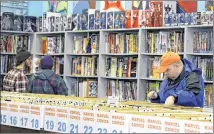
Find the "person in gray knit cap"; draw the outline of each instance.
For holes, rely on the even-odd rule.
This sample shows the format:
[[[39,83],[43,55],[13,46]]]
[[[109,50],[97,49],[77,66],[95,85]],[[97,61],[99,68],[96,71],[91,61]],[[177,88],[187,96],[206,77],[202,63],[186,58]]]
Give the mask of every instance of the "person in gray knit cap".
[[[18,92],[25,92],[28,86],[28,79],[24,72],[26,68],[31,66],[31,53],[25,50],[26,49],[22,49],[17,53],[16,58],[16,60],[15,65],[12,70],[9,71],[5,76],[3,80],[3,91]]]
[[[64,95],[68,95],[68,89],[63,79],[57,74],[52,70],[53,64],[53,60],[51,56],[47,55],[42,58],[40,62],[40,66],[41,70],[37,72],[29,78],[29,83],[28,92],[31,93],[48,94]]]

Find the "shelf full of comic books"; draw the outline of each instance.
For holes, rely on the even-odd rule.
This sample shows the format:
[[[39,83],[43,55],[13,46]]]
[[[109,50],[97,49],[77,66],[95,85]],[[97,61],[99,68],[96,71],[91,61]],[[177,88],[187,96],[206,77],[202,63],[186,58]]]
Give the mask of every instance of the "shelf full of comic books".
[[[151,8],[148,10],[110,11],[87,9],[82,11],[82,14],[76,14],[62,15],[58,13],[46,12],[35,20],[34,17],[23,16],[20,18],[15,17],[16,15],[9,13],[2,13],[2,28],[1,32],[5,34],[1,39],[1,70],[1,74],[7,73],[8,69],[8,63],[13,62],[12,58],[16,52],[17,46],[21,46],[31,51],[33,55],[31,71],[28,73],[33,73],[39,69],[38,65],[40,57],[47,54],[53,56],[55,62],[53,68],[65,81],[69,89],[69,95],[81,97],[86,97],[101,98],[109,96],[117,96],[121,101],[134,100],[147,100],[146,95],[149,90],[158,90],[160,82],[164,79],[164,75],[156,72],[159,65],[159,60],[162,54],[168,51],[172,51],[178,53],[182,58],[186,58],[190,60],[198,67],[202,69],[205,86],[207,100],[206,104],[212,106],[213,67],[212,40],[213,34],[212,30],[213,14],[210,12],[184,13],[176,13],[176,2],[150,2]],[[31,36],[30,41],[26,36]],[[37,28],[33,28],[36,23]]]

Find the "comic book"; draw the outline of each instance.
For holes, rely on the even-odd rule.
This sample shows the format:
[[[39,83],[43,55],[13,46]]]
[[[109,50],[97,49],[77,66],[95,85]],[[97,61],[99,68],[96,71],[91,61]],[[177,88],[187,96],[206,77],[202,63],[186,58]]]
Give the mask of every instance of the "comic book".
[[[37,32],[37,28],[36,21],[37,18],[33,16],[25,16],[24,19],[24,31],[27,32]]]
[[[107,14],[107,29],[114,29],[114,12],[112,11],[108,11]]]
[[[162,26],[163,16],[163,2],[155,1],[150,1],[149,4],[150,5],[150,9],[149,9],[151,12],[150,11],[151,15],[151,23],[152,27],[158,27]]]
[[[100,29],[100,11],[99,10],[95,10],[95,29]]]
[[[71,15],[67,15],[67,27],[66,31],[71,31],[72,27],[72,16]]]
[[[95,10],[93,9],[89,9],[88,12],[88,29],[90,30],[94,30],[95,28]]]
[[[59,18],[59,31],[63,31],[64,27],[63,16],[62,14]]]
[[[14,15],[14,31],[23,31],[23,23],[24,17],[21,15]]]
[[[172,21],[172,15],[173,17],[176,13],[177,9],[177,2],[175,1],[163,1],[163,14],[164,22],[164,26],[170,26]]]
[[[131,28],[131,10],[126,10],[125,13],[125,28]]]
[[[209,14],[206,12],[201,12],[201,25],[205,25],[209,24]]]
[[[43,14],[42,18],[43,16],[43,20],[42,23],[43,21],[43,26],[41,27],[43,27],[42,31],[44,32],[48,32],[47,25],[47,21],[46,23],[47,19],[47,12],[43,13]]]
[[[81,15],[82,17],[81,17],[82,28],[81,28],[82,30],[88,30],[88,16],[89,16],[89,12],[91,11],[91,9],[86,9],[82,11],[82,15]],[[94,10],[92,9],[92,10]]]
[[[197,12],[193,12],[195,13],[191,13],[191,23],[189,24],[193,25],[196,25],[197,23]]]
[[[177,26],[177,14],[175,13],[173,14],[171,14],[171,19],[170,17],[171,22],[171,26]]]
[[[38,17],[38,31],[41,32],[42,32],[42,16]]]
[[[119,25],[119,28],[125,28],[125,19],[126,21],[125,16],[125,11],[120,11]]]
[[[115,11],[114,14],[114,29],[119,29],[120,27],[120,23],[119,25],[120,19],[121,14],[120,11]]]
[[[185,21],[185,18],[184,13],[178,13],[177,18],[178,27],[179,26],[184,25]]]
[[[148,27],[152,27],[152,11],[150,10],[145,10],[146,18],[146,22],[145,26]]]
[[[54,32],[55,28],[55,16],[51,16],[50,19],[50,32]]]
[[[106,29],[107,27],[107,20],[106,22],[107,18],[107,14],[106,11],[102,10],[104,11],[100,11],[100,29]]]
[[[11,32],[14,28],[14,13],[8,12],[3,12],[2,15],[2,30],[11,30]]]
[[[67,15],[62,15],[63,20],[62,18],[63,23],[62,24],[61,31],[65,31],[67,28]]]
[[[139,11],[137,10],[132,10],[131,13],[131,27],[133,28],[137,28],[139,26],[138,24],[139,18],[138,20],[139,14],[138,16]]]
[[[79,14],[72,14],[72,31],[74,31],[78,30],[78,18]]]
[[[207,11],[207,12],[209,16],[209,24],[213,24],[213,11]]]

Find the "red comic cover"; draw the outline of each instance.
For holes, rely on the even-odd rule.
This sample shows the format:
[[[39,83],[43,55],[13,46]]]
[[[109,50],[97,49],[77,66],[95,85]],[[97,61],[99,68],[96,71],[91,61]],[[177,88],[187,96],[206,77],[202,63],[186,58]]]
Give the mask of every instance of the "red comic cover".
[[[151,1],[150,4],[151,15],[152,27],[158,27],[162,26],[163,16],[163,2],[159,1]]]
[[[139,14],[138,16],[139,11],[137,10],[132,10],[131,17],[131,24],[132,28],[136,28],[140,25],[138,25],[138,22],[139,18],[138,20]]]
[[[125,18],[126,16],[125,24],[125,28],[131,28],[131,10],[127,10],[126,12],[125,10]]]

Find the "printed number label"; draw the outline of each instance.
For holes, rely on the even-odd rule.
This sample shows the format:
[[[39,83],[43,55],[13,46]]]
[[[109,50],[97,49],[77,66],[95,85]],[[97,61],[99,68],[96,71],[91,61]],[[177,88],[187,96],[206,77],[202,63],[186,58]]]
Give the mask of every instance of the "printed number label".
[[[101,129],[103,128],[98,128],[98,133],[107,133],[107,129],[105,128]]]
[[[118,130],[113,130],[112,133],[122,133],[122,130],[119,132],[116,131]]]
[[[21,126],[27,126],[28,118],[23,118],[22,116],[21,121]]]
[[[78,125],[75,126],[74,124],[70,124],[70,132],[71,134],[74,133],[78,133]]]
[[[32,128],[38,128],[39,126],[39,121],[37,119],[33,119],[31,120]]]
[[[10,120],[11,125],[17,125],[17,117],[16,116],[12,116],[11,115]]]
[[[93,129],[91,126],[84,126],[84,133],[92,133]]]
[[[60,131],[65,132],[66,130],[66,123],[62,122],[58,122],[58,131],[59,131],[62,132]]]
[[[7,122],[6,119],[6,115],[1,115],[0,121],[1,120],[0,122],[2,123],[6,123]]]
[[[50,120],[46,121],[46,125],[47,129],[53,130],[54,128],[54,122],[52,121],[48,121]]]

